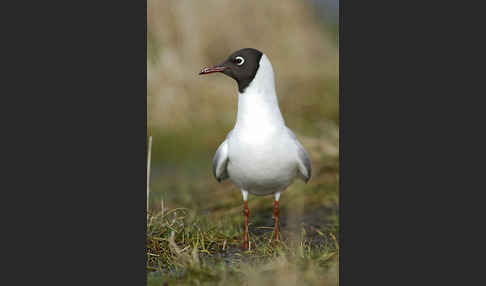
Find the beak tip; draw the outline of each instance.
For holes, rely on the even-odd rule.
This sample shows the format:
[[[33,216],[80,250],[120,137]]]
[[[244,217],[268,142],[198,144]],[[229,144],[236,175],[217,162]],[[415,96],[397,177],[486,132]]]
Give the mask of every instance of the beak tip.
[[[203,68],[199,73],[199,75],[201,75],[206,74],[206,73],[208,69],[207,67]]]
[[[217,72],[221,72],[225,70],[227,68],[225,67],[219,66],[215,66],[213,67],[206,67],[202,69],[199,73],[199,75],[209,74],[212,73]]]

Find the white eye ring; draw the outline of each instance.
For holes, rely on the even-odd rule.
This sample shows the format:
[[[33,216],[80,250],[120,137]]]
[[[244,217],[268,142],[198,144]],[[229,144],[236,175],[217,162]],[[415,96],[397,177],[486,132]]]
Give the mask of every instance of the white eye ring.
[[[239,56],[238,55],[235,59],[235,63],[239,66],[241,66],[245,61],[243,57]]]

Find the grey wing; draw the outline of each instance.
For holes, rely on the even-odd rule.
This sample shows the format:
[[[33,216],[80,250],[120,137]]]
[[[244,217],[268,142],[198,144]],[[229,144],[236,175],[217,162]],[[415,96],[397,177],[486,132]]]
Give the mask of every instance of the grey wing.
[[[219,147],[216,152],[213,158],[213,174],[218,181],[219,182],[220,182],[229,178],[229,176],[227,172],[227,165],[229,160],[228,151],[228,140],[230,136],[232,131],[230,131],[225,140]]]
[[[311,167],[311,163],[306,151],[299,141],[298,140],[295,134],[288,128],[287,127],[287,131],[294,141],[295,145],[297,146],[297,150],[298,158],[297,157],[298,165],[298,169],[300,177],[303,181],[307,183],[310,180],[312,171]]]

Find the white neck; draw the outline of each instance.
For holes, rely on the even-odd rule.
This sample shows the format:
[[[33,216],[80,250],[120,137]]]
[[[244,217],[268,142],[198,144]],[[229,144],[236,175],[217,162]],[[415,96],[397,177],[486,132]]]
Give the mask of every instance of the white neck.
[[[271,64],[267,57],[263,54],[260,61],[258,70],[255,77],[243,93],[238,93],[238,102],[237,121],[235,127],[244,128],[257,128],[261,130],[265,127],[274,128],[278,128],[285,124],[279,108],[275,87],[274,74]]]

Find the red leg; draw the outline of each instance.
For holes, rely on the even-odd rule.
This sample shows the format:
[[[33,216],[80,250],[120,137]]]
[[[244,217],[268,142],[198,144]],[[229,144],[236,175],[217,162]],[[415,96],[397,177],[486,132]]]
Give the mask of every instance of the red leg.
[[[244,202],[244,206],[245,224],[244,242],[243,248],[246,249],[250,248],[249,247],[248,230],[248,221],[249,213],[248,204],[246,200]]]
[[[275,240],[279,241],[279,221],[278,217],[279,213],[279,201],[277,200],[275,200],[274,206],[274,210],[275,228]]]

